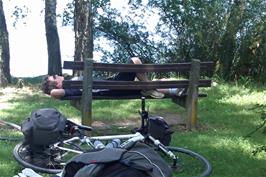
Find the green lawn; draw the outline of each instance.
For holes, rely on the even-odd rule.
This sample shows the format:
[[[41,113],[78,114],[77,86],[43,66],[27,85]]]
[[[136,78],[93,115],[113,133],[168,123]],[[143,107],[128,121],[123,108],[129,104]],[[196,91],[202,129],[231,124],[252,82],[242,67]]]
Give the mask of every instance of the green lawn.
[[[253,130],[262,123],[260,115],[250,108],[257,104],[266,104],[266,86],[235,86],[230,84],[218,83],[210,89],[207,89],[208,97],[200,99],[199,104],[199,116],[198,114],[199,130],[187,131],[179,127],[173,135],[171,145],[188,148],[201,154],[207,158],[211,163],[213,167],[212,177],[261,177],[266,176],[266,153],[262,152],[255,156],[251,153],[255,148],[262,145],[266,145],[266,136],[261,130],[255,133],[251,138],[245,139],[244,136]],[[12,87],[0,90],[0,120],[8,121],[19,124],[28,116],[32,110],[45,107],[54,107],[70,118],[79,121],[79,112],[74,108],[69,105],[68,101],[61,101],[52,99],[42,94],[38,89],[32,87],[19,90]],[[93,102],[93,114],[94,120],[113,123],[122,121],[135,120],[138,118],[139,100],[125,101],[97,101]],[[0,176],[6,177],[16,175],[21,169],[12,156],[12,150],[17,141],[8,141],[0,140]],[[150,113],[158,115],[171,115],[183,113],[183,110],[168,100],[148,100],[147,103]],[[21,137],[21,134],[6,127],[0,126],[0,137]],[[191,176],[181,172],[179,176]],[[112,127],[110,131],[120,131]]]

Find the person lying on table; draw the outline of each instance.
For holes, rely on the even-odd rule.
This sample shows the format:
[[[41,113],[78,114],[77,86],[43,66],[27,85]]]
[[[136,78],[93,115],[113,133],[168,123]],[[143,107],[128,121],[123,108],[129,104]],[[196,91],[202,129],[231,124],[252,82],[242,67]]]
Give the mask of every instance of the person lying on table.
[[[58,99],[69,96],[81,96],[82,94],[82,90],[78,89],[63,89],[62,87],[62,83],[65,78],[62,76],[55,75],[51,76],[48,75],[44,77],[42,84],[42,91],[47,94],[48,94],[52,97]],[[123,72],[121,72],[114,76],[114,77],[106,79],[106,80],[125,81],[134,81],[136,77],[139,81],[150,81],[145,73]],[[169,89],[145,90],[142,90],[141,93],[144,96],[149,96],[155,98],[163,98],[164,94],[177,95],[181,94],[186,90],[184,89],[171,88]],[[133,90],[119,91],[114,91],[103,89],[93,89],[92,92],[94,94],[105,93],[105,94],[109,92],[109,94],[119,94],[119,92],[124,92],[121,94],[132,94],[140,91]],[[131,64],[142,64],[141,60],[137,57],[133,57],[129,59],[128,63]],[[73,80],[82,80],[82,76],[78,77],[75,77],[71,79]]]

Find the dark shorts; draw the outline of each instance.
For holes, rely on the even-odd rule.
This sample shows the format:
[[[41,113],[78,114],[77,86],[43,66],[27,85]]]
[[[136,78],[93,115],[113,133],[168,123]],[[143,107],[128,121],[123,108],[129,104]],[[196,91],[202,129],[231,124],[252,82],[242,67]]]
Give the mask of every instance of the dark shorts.
[[[64,89],[65,93],[64,97],[73,96],[81,96],[82,95],[82,91],[79,89]]]
[[[93,90],[93,95],[103,95],[101,96],[108,95],[116,96],[123,95],[127,95],[138,94],[141,92],[138,90],[108,90],[104,89],[106,90]],[[134,81],[136,76],[136,73],[128,72],[122,72],[120,73],[111,78],[106,79],[108,80],[123,81]],[[80,96],[82,95],[82,91],[79,89],[65,89],[65,96],[63,97],[74,96]],[[133,62],[131,59],[127,62],[133,64]]]
[[[111,90],[107,91],[103,91],[98,93],[94,93],[92,94],[102,95],[106,95],[119,96],[132,95],[139,94],[140,92],[140,90]],[[132,72],[122,72],[120,73],[119,73],[115,76],[111,78],[107,79],[109,80],[122,81],[134,81],[136,76],[136,73]],[[130,58],[127,63],[132,64],[134,64],[132,60]]]
[[[118,80],[123,81],[134,81],[135,77],[136,77],[136,73],[132,72],[123,72],[119,73],[113,77],[108,79],[109,80],[113,80],[120,81]],[[129,64],[134,64],[132,60],[130,59],[126,62]]]
[[[140,94],[140,90],[105,90],[107,89],[103,90],[97,89],[98,90],[93,90],[92,93],[94,96],[120,96],[133,95]],[[64,97],[75,96],[82,96],[82,91],[79,89],[65,89],[65,93]]]

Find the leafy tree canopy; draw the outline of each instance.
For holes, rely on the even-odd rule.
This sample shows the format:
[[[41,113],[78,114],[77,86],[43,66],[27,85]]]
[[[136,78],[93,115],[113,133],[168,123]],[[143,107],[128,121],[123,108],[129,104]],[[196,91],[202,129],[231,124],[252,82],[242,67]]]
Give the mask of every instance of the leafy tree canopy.
[[[225,79],[231,80],[246,77],[266,82],[266,35],[265,31],[266,23],[266,0],[233,0],[229,1],[223,0],[128,0],[124,9],[120,10],[113,7],[111,3],[121,3],[121,2],[109,0],[93,0],[93,15],[94,51],[102,54],[101,60],[104,62],[125,62],[130,56],[140,56],[147,63],[167,63],[188,61],[194,58],[202,60],[212,60],[216,62],[218,74]],[[73,25],[74,0],[69,0],[62,17],[64,25]],[[151,28],[150,24],[154,24],[156,28]]]

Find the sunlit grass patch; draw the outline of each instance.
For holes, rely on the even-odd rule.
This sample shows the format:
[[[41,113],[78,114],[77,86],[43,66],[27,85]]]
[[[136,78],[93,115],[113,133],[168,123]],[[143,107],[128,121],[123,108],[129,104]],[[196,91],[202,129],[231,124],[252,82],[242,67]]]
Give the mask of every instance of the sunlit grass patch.
[[[106,120],[126,120],[126,119],[138,116],[138,104],[136,100],[121,100],[119,101],[115,100],[112,100],[108,101],[94,101],[93,104],[93,118],[97,120],[101,120],[99,119]]]
[[[200,93],[208,92],[208,97],[204,98],[199,98],[198,107],[198,117],[199,129],[191,131],[187,131],[183,129],[176,129],[172,137],[171,145],[191,149],[201,154],[209,160],[213,167],[213,171],[212,176],[219,177],[236,177],[265,176],[266,172],[266,152],[259,153],[255,157],[252,153],[256,148],[266,144],[266,138],[262,130],[255,133],[252,137],[247,138],[244,136],[258,127],[261,123],[260,115],[252,108],[258,104],[266,104],[266,88],[260,88],[235,85],[217,82],[216,86],[206,89],[202,89]],[[81,113],[70,105],[69,101],[64,101],[53,99],[43,94],[36,88],[26,87],[20,90],[13,88],[7,88],[7,90],[0,89],[0,104],[7,105],[0,109],[0,119],[19,124],[34,110],[41,108],[50,107],[57,109],[68,118],[77,122],[81,122]],[[98,100],[93,102],[93,119],[99,122],[103,122],[107,125],[119,122],[128,122],[132,121],[138,124],[139,118],[139,112],[141,104],[140,100]],[[12,176],[18,173],[21,169],[12,157],[12,150],[16,143],[13,141],[0,141],[0,167],[1,175],[8,176]],[[166,116],[171,115],[184,115],[184,109],[179,107],[168,99],[146,100],[146,107],[151,115],[162,115]],[[5,137],[21,137],[21,134],[2,126],[0,129],[0,136]],[[128,133],[129,129],[122,129],[114,126],[108,128],[108,131],[100,131],[96,133]],[[191,175],[182,173],[178,176],[189,176]],[[6,93],[11,94],[8,98]]]

